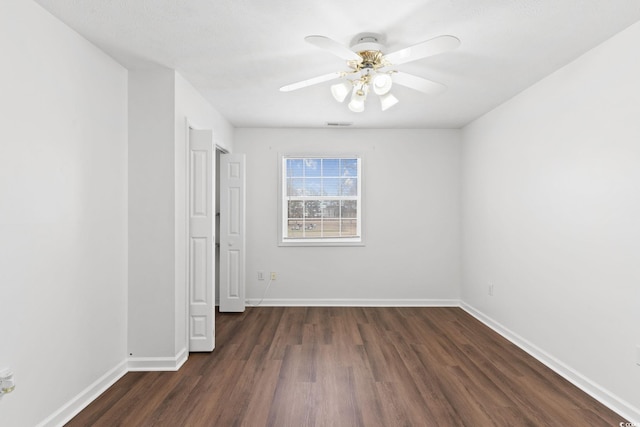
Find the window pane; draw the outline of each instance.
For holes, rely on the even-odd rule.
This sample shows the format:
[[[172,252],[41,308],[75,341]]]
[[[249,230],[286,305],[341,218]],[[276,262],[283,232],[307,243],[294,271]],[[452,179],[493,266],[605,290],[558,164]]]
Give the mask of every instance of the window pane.
[[[313,200],[311,201],[305,201],[304,206],[305,210],[304,215],[305,218],[321,218],[322,214],[322,201]]]
[[[341,204],[341,217],[344,218],[357,218],[357,201],[353,200],[355,201],[347,200],[349,201],[342,201]]]
[[[302,238],[303,236],[303,225],[302,221],[296,220],[288,220],[288,232],[287,237],[292,238]]]
[[[322,170],[323,176],[328,177],[340,177],[340,170],[339,159],[323,159],[322,164]]]
[[[342,179],[341,180],[341,195],[344,196],[356,196],[357,194],[357,178],[344,178]]]
[[[340,219],[323,219],[323,237],[341,237],[340,228]]]
[[[305,183],[304,196],[322,196],[321,189],[321,178],[306,178]]]
[[[323,196],[340,196],[340,184],[341,186],[340,178],[323,178]]]
[[[327,218],[340,218],[340,201],[336,200],[325,200],[323,203],[322,217],[326,219]]]
[[[312,221],[314,220],[309,220],[305,221],[304,234],[306,238],[318,238],[322,237],[322,223],[320,220]]]
[[[288,218],[303,218],[304,209],[303,202],[301,201],[289,201],[288,204]]]
[[[340,162],[341,162],[340,171],[340,176],[347,176],[356,177],[357,175],[357,159],[341,159]]]
[[[341,222],[341,236],[344,237],[350,237],[357,236],[357,220],[355,219],[342,219]]]
[[[303,160],[301,159],[287,159],[286,162],[287,173],[287,177],[302,176],[303,176]]]
[[[321,159],[313,159],[309,158],[304,160],[304,175],[307,177],[317,177],[321,176]]]
[[[304,179],[300,178],[287,178],[287,196],[302,196],[304,193]]]

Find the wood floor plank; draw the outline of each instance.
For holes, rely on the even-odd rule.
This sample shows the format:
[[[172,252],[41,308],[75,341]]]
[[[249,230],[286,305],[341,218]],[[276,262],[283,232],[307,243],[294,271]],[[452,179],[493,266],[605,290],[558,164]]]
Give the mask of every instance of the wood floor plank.
[[[354,389],[355,399],[359,406],[362,417],[363,424],[368,427],[385,427],[382,409],[385,403],[380,400],[380,397],[376,390],[376,386],[377,382],[373,380],[370,371],[366,368],[366,364],[359,364],[354,366]]]
[[[116,386],[111,387],[101,395],[90,405],[78,414],[72,421],[67,424],[69,426],[92,426],[98,424],[99,420],[103,418],[108,411],[115,405],[140,381],[145,377],[145,373],[129,373],[119,380]]]
[[[329,364],[320,363],[328,368],[326,369],[320,368],[318,380],[315,384],[319,398],[318,415],[315,421],[316,425],[330,426],[335,424],[337,419],[345,425],[352,426],[365,426],[360,408],[355,391],[354,375],[352,367],[329,367]],[[329,350],[326,346],[324,350]]]
[[[314,384],[309,382],[294,382],[280,381],[277,386],[269,412],[267,425],[289,427],[301,426],[305,427],[316,425],[315,421],[319,405],[314,391]]]
[[[266,427],[335,426],[393,427],[398,426],[614,426],[626,421],[459,308],[289,307],[259,307],[247,309],[244,313],[216,314],[216,349],[211,353],[194,353],[178,372],[129,373],[70,421],[68,426],[224,426]]]
[[[214,425],[222,425],[231,426],[240,425],[240,422],[245,416],[253,391],[258,388],[262,388],[264,386],[257,382],[261,377],[261,373],[266,362],[265,356],[267,352],[267,348],[261,344],[255,347],[236,380],[234,386],[225,397],[227,404],[221,405],[217,412]]]
[[[239,424],[244,427],[254,427],[267,426],[268,419],[280,373],[282,361],[278,360],[266,360],[257,375],[257,377],[247,405],[246,411],[243,418],[238,420]]]
[[[180,411],[180,407],[184,407],[185,402],[199,382],[200,377],[182,376],[180,380],[173,389],[166,397],[162,403],[143,425],[156,426],[173,426],[184,425],[183,421],[187,414]]]

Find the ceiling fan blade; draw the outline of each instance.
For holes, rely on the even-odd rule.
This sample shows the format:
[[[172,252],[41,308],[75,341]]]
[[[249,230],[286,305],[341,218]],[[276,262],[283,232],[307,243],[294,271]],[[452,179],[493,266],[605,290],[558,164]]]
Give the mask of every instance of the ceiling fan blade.
[[[393,82],[400,85],[428,94],[435,95],[444,92],[447,87],[442,84],[406,73],[402,72],[396,72],[392,74]]]
[[[405,63],[456,49],[460,44],[460,40],[453,36],[447,35],[443,35],[388,54],[384,56],[387,61],[394,65],[402,64]]]
[[[309,79],[305,80],[295,83],[283,86],[280,89],[280,91],[285,92],[293,91],[299,89],[309,86],[321,83],[342,77],[343,73],[339,72],[335,72],[333,73],[327,74],[319,76]]]
[[[336,41],[324,36],[314,35],[309,36],[305,37],[305,41],[318,47],[329,51],[335,55],[345,60],[354,60],[360,62],[363,60],[358,54],[347,47],[341,44]]]

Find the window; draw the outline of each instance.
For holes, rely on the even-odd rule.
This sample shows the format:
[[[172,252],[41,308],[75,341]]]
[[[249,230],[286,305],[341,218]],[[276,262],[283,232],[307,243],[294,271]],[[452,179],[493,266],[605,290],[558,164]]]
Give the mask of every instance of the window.
[[[361,198],[361,160],[360,156],[332,157],[283,156],[281,172],[281,244],[325,245],[346,244],[362,243],[361,228],[362,207]]]

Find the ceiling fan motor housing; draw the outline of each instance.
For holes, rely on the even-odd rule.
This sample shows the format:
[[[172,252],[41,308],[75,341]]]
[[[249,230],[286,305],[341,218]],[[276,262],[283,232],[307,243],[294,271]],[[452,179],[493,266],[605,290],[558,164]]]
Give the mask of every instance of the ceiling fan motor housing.
[[[383,55],[379,50],[367,50],[363,51],[357,51],[358,55],[362,58],[362,63],[357,64],[357,70],[368,69],[376,70],[384,66]]]
[[[352,50],[356,52],[371,51],[384,51],[384,38],[381,34],[373,33],[360,33],[353,39],[350,46]]]

